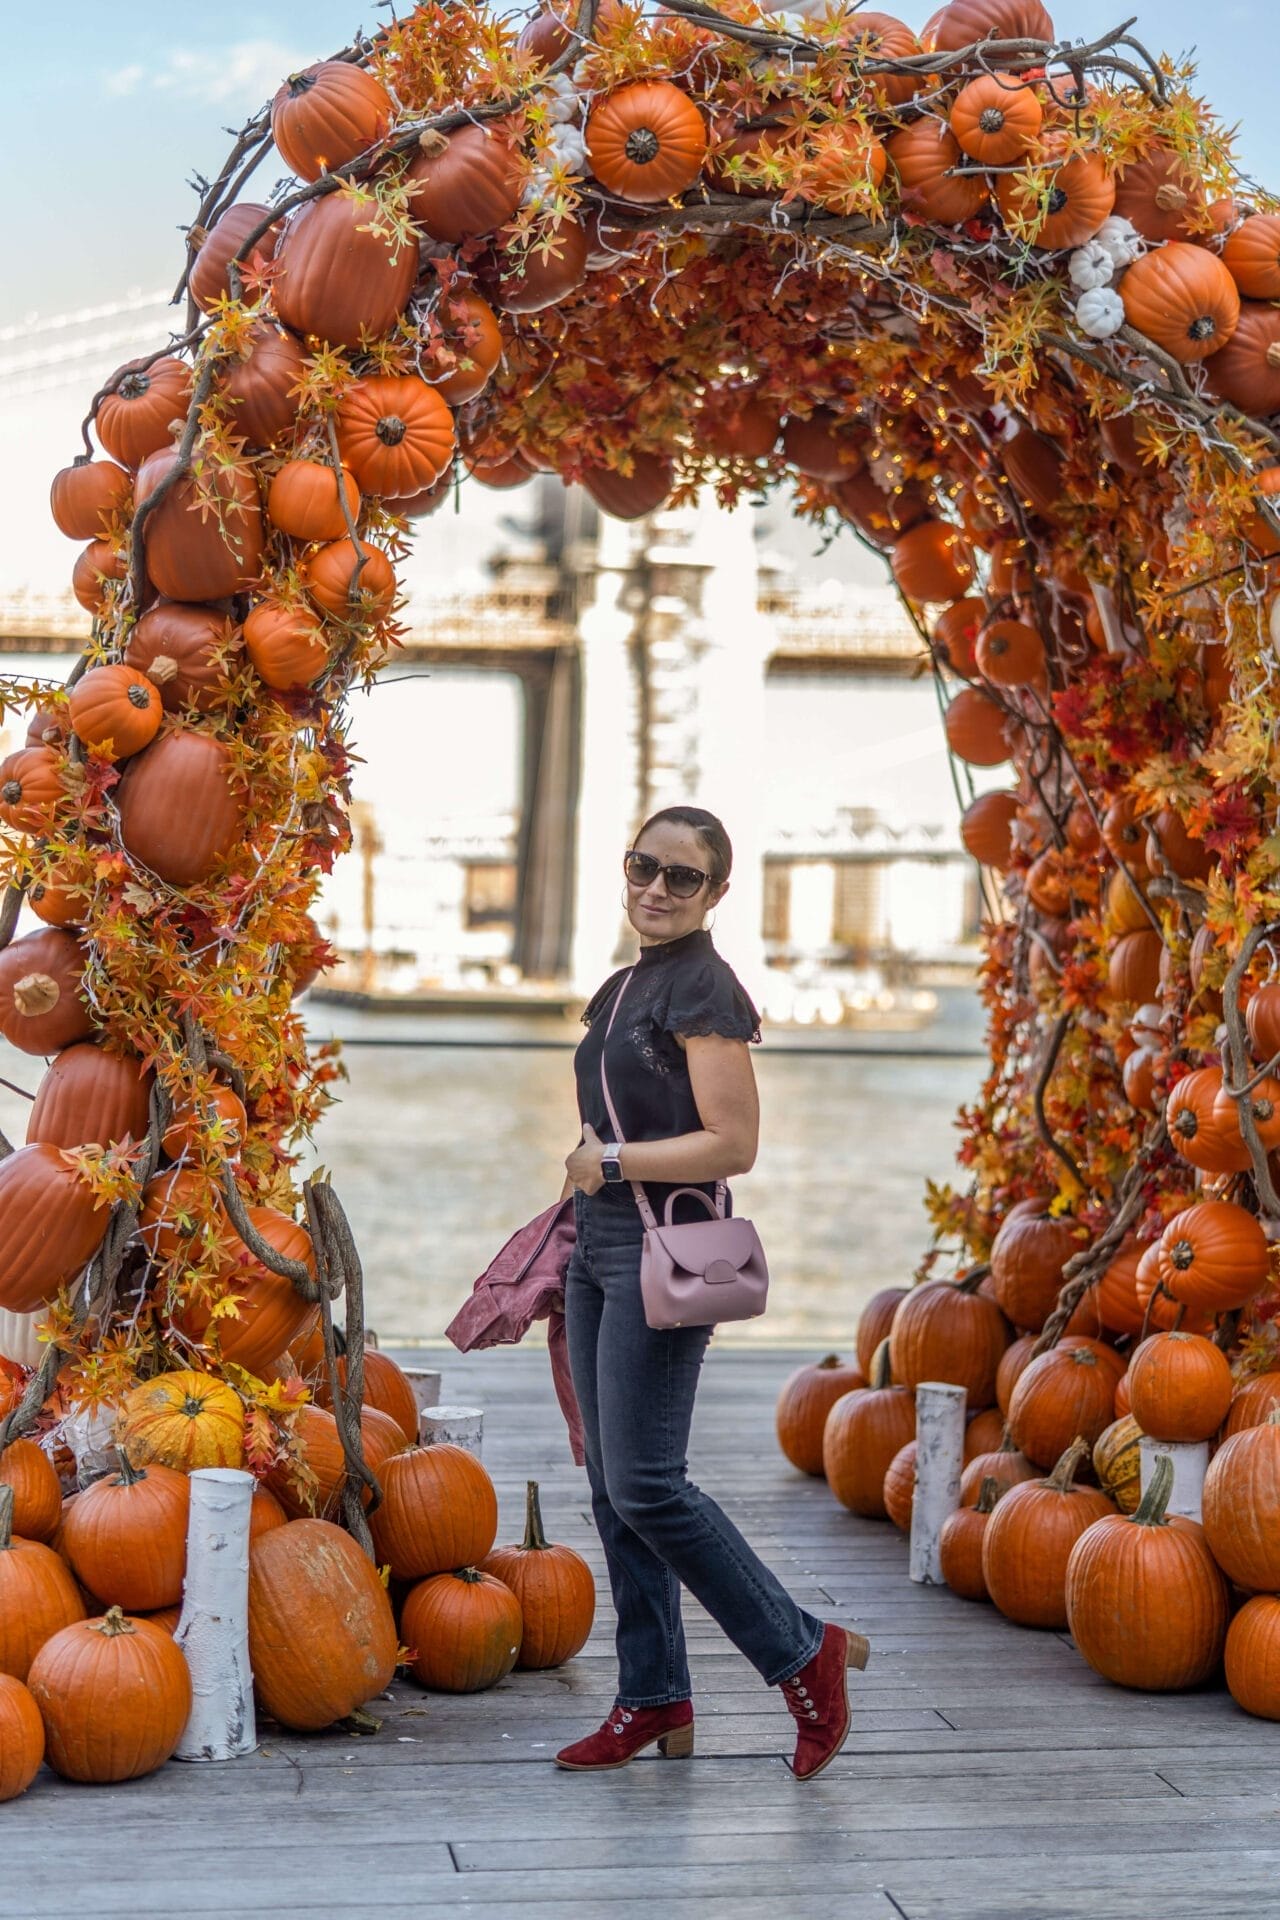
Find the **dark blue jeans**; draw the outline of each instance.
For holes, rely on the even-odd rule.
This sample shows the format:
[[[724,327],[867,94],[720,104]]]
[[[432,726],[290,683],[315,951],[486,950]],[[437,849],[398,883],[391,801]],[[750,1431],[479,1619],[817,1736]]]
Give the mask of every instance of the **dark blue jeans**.
[[[823,1624],[799,1608],[718,1506],[687,1477],[687,1447],[701,1363],[712,1332],[710,1326],[651,1331],[644,1318],[639,1279],[643,1226],[630,1189],[606,1190],[596,1197],[574,1196],[578,1241],[565,1278],[567,1339],[575,1390],[583,1418],[586,1460],[595,1522],[604,1546],[616,1614],[620,1703],[630,1708],[657,1706],[690,1697],[691,1687],[679,1602],[682,1582],[771,1686],[789,1678],[815,1655],[822,1639]]]

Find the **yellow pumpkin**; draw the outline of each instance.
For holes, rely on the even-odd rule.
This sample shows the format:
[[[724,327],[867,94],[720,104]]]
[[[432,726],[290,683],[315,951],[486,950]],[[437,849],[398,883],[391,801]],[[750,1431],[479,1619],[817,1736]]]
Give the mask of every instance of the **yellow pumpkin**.
[[[167,1372],[131,1390],[122,1404],[118,1424],[118,1442],[135,1468],[158,1463],[187,1473],[204,1468],[239,1468],[243,1465],[244,1405],[231,1387],[212,1375],[190,1370]]]
[[[1140,1497],[1140,1443],[1142,1431],[1133,1415],[1125,1415],[1106,1428],[1095,1444],[1093,1451],[1093,1465],[1100,1484],[1116,1503],[1122,1513],[1131,1514],[1136,1510]]]

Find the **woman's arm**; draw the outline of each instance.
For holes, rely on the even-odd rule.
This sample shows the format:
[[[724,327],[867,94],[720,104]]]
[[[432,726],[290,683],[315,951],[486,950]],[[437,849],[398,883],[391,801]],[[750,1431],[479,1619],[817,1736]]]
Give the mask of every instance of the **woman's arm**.
[[[625,1143],[619,1161],[628,1180],[703,1183],[737,1176],[751,1170],[758,1146],[759,1101],[747,1042],[716,1035],[689,1036],[683,1041],[695,1100],[703,1125],[701,1130],[663,1140]],[[596,1193],[603,1183],[600,1167],[602,1143],[589,1128],[584,1142],[566,1160],[569,1182],[588,1193]]]

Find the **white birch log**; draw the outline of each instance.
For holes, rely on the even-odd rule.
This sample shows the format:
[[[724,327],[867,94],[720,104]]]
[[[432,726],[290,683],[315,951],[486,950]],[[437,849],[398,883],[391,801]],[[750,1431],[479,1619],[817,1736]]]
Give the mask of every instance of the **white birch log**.
[[[959,1506],[967,1392],[959,1385],[921,1382],[916,1391],[916,1476],[910,1536],[909,1577],[916,1583],[941,1584],[940,1537],[944,1521]]]
[[[1202,1495],[1209,1457],[1208,1442],[1166,1442],[1144,1435],[1140,1441],[1140,1481],[1142,1494],[1147,1491],[1157,1458],[1164,1456],[1171,1461],[1174,1476],[1173,1487],[1166,1510],[1168,1514],[1190,1518],[1198,1522],[1202,1520]]]
[[[412,1390],[419,1415],[419,1428],[421,1433],[421,1417],[427,1410],[435,1408],[439,1404],[441,1388],[441,1373],[437,1370],[405,1366],[403,1370]]]
[[[463,1448],[479,1459],[482,1451],[483,1411],[477,1408],[461,1406],[438,1406],[422,1411],[419,1437],[423,1445],[446,1443]]]
[[[190,1474],[191,1498],[183,1608],[174,1638],[186,1658],[192,1682],[194,1706],[174,1757],[191,1761],[229,1760],[253,1752],[257,1745],[248,1638],[248,1555],[253,1476],[240,1470],[198,1469]]]

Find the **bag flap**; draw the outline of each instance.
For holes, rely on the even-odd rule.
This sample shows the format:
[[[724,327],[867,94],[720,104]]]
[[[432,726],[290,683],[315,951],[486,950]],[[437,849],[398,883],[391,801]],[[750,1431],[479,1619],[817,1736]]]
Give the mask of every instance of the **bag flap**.
[[[650,1229],[650,1236],[658,1241],[674,1265],[689,1273],[702,1274],[713,1261],[725,1261],[738,1272],[749,1263],[757,1244],[754,1228],[749,1220],[738,1216],[725,1219],[678,1224],[666,1224]]]

